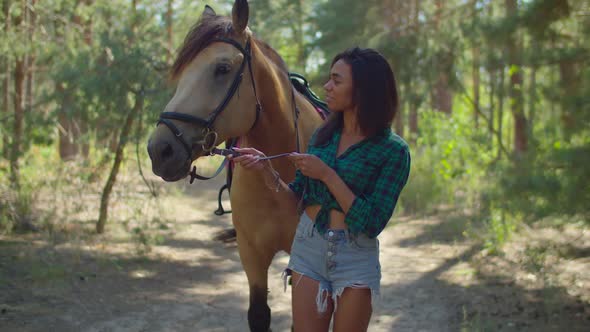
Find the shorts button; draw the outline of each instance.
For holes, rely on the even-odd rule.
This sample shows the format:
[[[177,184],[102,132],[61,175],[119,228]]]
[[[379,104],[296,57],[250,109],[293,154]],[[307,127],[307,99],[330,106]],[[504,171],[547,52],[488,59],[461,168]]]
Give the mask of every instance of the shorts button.
[[[334,254],[330,251],[328,251],[327,254],[328,256],[332,256]]]

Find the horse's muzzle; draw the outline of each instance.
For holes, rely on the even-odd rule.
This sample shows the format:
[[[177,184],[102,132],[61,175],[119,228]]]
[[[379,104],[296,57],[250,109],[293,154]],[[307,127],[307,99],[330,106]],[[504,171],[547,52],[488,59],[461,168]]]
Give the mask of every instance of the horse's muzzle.
[[[183,149],[176,146],[166,141],[154,143],[151,140],[148,144],[147,148],[149,156],[152,162],[152,169],[153,173],[159,176],[166,181],[172,182],[177,181],[187,176],[190,170],[190,166],[191,162],[190,158]]]

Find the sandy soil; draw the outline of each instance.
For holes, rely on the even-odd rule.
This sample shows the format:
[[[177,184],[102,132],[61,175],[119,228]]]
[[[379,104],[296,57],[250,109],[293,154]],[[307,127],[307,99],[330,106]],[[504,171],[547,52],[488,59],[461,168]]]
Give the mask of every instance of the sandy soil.
[[[167,230],[163,231],[164,240],[145,256],[135,256],[133,243],[112,234],[72,238],[35,234],[0,238],[0,331],[247,331],[247,309],[248,287],[235,246],[213,241],[214,232],[231,227],[230,215],[219,217],[211,213],[216,207],[218,180],[203,187],[186,189],[187,195],[164,198]],[[577,278],[573,283],[539,282],[538,276],[522,270],[517,263],[504,257],[487,258],[479,244],[466,240],[461,234],[462,224],[446,214],[427,218],[398,218],[380,235],[382,270],[382,298],[380,306],[375,308],[369,331],[590,331],[589,287],[590,264],[588,253],[557,263]],[[272,331],[290,331],[290,291],[283,292],[281,273],[288,260],[286,253],[278,253],[269,271],[269,304],[272,310]],[[590,247],[590,234],[585,233],[580,244]]]

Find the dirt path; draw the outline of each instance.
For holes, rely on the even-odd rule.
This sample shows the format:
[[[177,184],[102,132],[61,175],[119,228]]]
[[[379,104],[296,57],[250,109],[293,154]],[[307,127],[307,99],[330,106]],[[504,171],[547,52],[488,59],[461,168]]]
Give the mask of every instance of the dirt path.
[[[174,231],[144,259],[129,254],[131,244],[112,240],[106,244],[100,239],[85,241],[49,240],[41,237],[0,238],[0,331],[247,331],[247,285],[236,248],[213,241],[212,236],[215,232],[231,226],[230,216],[218,217],[211,213],[216,207],[217,184],[211,183],[207,189],[192,189],[189,196],[167,200],[165,204]],[[587,304],[559,289],[550,298],[540,290],[528,289],[494,274],[482,274],[467,262],[482,250],[476,244],[464,241],[457,224],[444,219],[424,219],[402,220],[386,229],[381,236],[382,288],[382,303],[374,312],[369,331],[561,331],[567,326],[567,331],[581,331],[590,324]],[[290,331],[290,292],[283,293],[281,273],[289,257],[281,252],[276,257],[269,272],[269,303],[272,310],[272,331]]]

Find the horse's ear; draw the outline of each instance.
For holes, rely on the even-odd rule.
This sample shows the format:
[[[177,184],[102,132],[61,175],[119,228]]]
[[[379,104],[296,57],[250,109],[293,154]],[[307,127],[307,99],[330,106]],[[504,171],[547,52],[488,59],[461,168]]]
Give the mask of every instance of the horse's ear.
[[[236,33],[241,34],[246,28],[248,23],[249,15],[249,8],[247,0],[235,0],[232,10],[232,18],[233,28]]]
[[[216,13],[213,8],[208,5],[205,5],[205,8],[201,16],[201,20],[202,19],[206,17],[209,17],[216,16]]]

